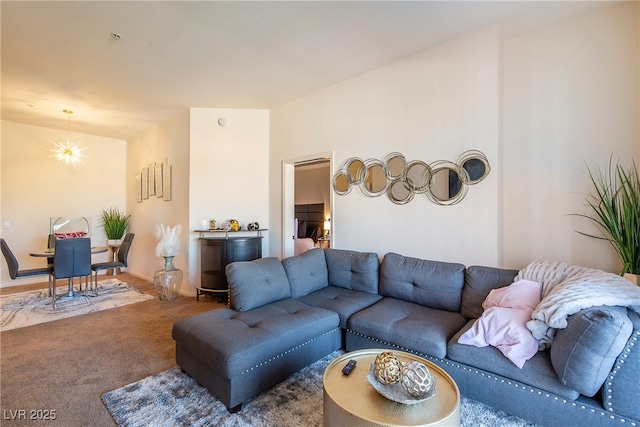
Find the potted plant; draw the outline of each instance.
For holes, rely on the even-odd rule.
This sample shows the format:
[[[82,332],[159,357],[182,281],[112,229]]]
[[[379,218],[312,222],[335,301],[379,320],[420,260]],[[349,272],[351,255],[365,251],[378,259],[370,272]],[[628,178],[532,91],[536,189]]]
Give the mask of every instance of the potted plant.
[[[130,215],[126,215],[118,210],[117,208],[111,208],[107,211],[103,209],[102,218],[102,222],[109,245],[118,246],[120,240],[124,235],[129,224],[130,219]]]
[[[595,223],[601,232],[602,236],[579,232],[584,235],[591,237],[608,241],[614,248],[623,265],[621,275],[637,284],[640,273],[640,180],[637,166],[634,161],[629,169],[618,163],[614,165],[611,157],[606,171],[599,169],[594,170],[587,168],[588,175],[594,188],[587,198],[587,205],[593,210],[591,215],[583,214],[577,215],[587,218]]]

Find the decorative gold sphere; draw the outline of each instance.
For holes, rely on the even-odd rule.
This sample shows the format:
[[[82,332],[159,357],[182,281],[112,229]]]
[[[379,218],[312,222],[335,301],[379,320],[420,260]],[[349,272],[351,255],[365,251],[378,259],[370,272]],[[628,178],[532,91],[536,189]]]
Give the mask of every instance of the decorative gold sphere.
[[[374,364],[374,374],[376,378],[380,383],[388,385],[394,384],[399,382],[401,378],[401,374],[402,364],[398,358],[391,352],[384,352],[377,355]]]
[[[427,367],[423,363],[416,361],[409,361],[411,362],[404,363],[401,370],[401,376],[402,386],[406,392],[415,397],[421,397],[430,390],[432,383],[432,377]]]

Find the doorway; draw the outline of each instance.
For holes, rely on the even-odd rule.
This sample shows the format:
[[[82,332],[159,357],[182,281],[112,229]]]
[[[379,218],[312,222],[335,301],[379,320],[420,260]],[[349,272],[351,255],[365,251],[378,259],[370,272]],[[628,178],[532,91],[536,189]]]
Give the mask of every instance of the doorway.
[[[331,220],[331,233],[332,243],[335,243],[334,234],[333,198],[332,183],[331,179],[333,168],[332,160],[333,158],[333,152],[326,152],[282,161],[282,180],[283,184],[282,211],[282,259],[294,255],[294,249],[296,189],[296,175],[307,174],[312,174],[319,168],[328,168],[328,175],[326,182],[319,184],[324,187],[318,192],[325,195],[323,196],[308,194],[298,194],[298,199],[302,198],[307,203],[312,200],[318,200],[322,197],[321,203],[325,203],[325,217]]]

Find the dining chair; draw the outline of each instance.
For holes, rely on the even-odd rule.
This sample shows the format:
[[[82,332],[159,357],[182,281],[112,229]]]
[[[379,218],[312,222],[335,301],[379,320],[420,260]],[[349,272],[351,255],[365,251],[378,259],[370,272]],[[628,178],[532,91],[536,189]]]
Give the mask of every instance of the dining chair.
[[[56,238],[54,234],[49,234],[48,237],[47,246],[47,250],[51,250],[51,251],[55,250],[55,244]],[[53,268],[53,264],[54,260],[53,259],[53,255],[48,257],[47,258],[47,266]]]
[[[91,264],[91,270],[94,272],[92,282],[92,290],[97,297],[98,293],[98,272],[102,270],[120,268],[127,267],[127,263],[128,253],[135,235],[134,233],[127,233],[123,239],[117,254],[117,261],[110,261]]]
[[[89,238],[72,238],[68,239],[58,239],[55,245],[53,275],[54,279],[52,296],[53,308],[56,309],[56,301],[59,297],[56,296],[56,280],[66,278],[68,279],[68,285],[69,289],[66,295],[70,296],[74,296],[73,289],[73,277],[79,277],[80,283],[80,291],[82,288],[82,278],[85,277],[86,285],[88,289],[89,283],[87,277],[91,276],[91,247]]]
[[[54,268],[47,266],[48,267],[30,269],[20,270],[18,261],[6,242],[4,238],[0,238],[0,243],[2,252],[7,264],[10,278],[15,280],[20,278],[44,275],[48,275],[49,289],[50,296],[52,291],[51,280],[51,274]]]

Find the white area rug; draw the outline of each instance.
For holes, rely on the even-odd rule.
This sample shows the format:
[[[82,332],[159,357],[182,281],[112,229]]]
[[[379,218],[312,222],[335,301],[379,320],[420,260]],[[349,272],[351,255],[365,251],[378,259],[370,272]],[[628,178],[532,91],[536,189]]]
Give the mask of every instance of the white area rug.
[[[98,296],[85,296],[74,288],[75,297],[64,297],[56,301],[56,308],[54,312],[47,289],[8,294],[0,296],[0,332],[62,319],[88,313],[100,311],[153,299],[153,295],[147,294],[116,279],[98,281]],[[67,292],[66,286],[57,285],[58,292]]]
[[[189,376],[176,367],[104,394],[103,401],[119,426],[134,427],[216,426],[221,427],[313,427],[323,425],[323,397],[322,378],[325,367],[343,352],[335,352],[296,373],[271,389],[249,400],[237,414],[230,414],[221,402]],[[486,405],[461,396],[461,422],[463,427],[530,427],[535,425]]]

